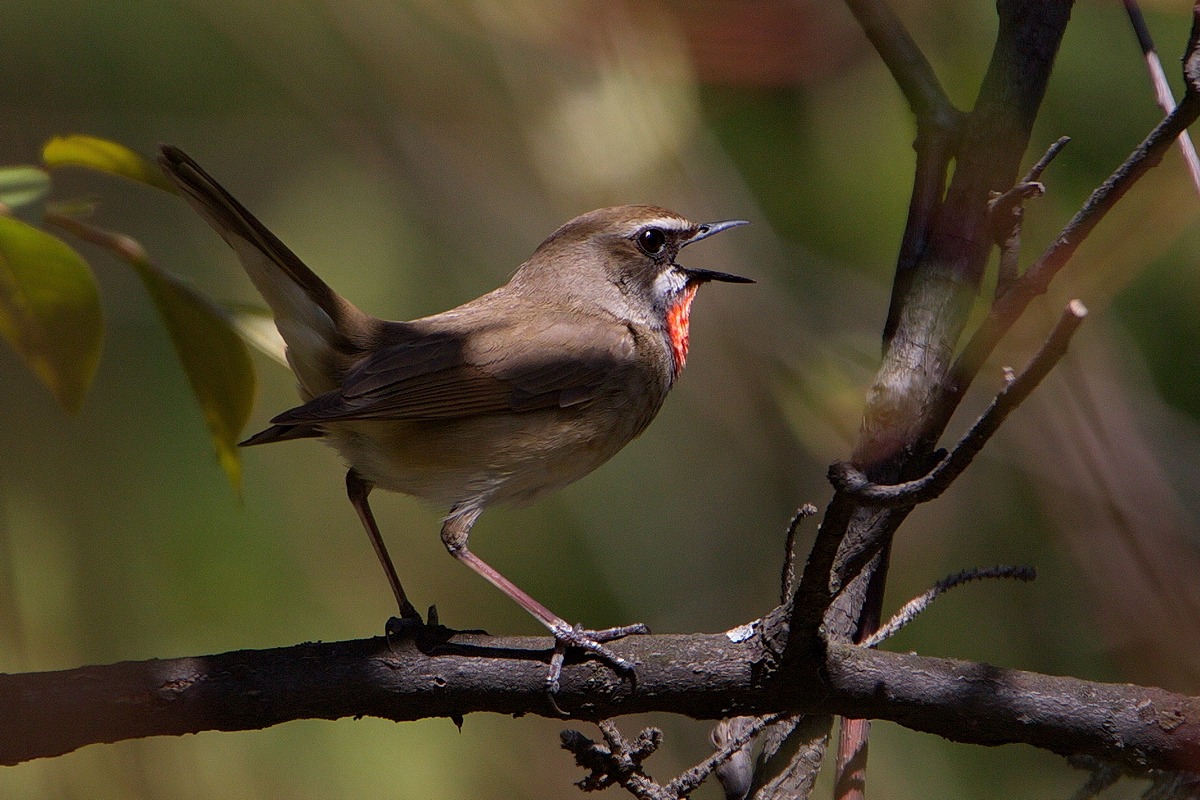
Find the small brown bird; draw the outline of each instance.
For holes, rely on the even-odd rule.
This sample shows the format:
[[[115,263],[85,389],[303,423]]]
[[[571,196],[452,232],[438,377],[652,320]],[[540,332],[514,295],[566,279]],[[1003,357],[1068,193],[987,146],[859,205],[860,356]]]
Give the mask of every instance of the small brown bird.
[[[363,312],[337,294],[190,157],[173,146],[164,146],[158,161],[186,198],[233,249],[272,310],[304,403],[273,418],[271,427],[242,442],[243,446],[318,436],[338,450],[348,464],[347,490],[388,578],[403,619],[421,624],[420,616],[404,593],[367,501],[374,486],[413,495],[449,509],[440,534],[449,552],[522,606],[554,634],[559,666],[563,646],[589,650],[619,670],[633,667],[601,644],[646,629],[640,625],[593,631],[570,625],[468,550],[468,536],[481,511],[496,503],[523,504],[566,486],[602,465],[648,426],[683,368],[689,346],[689,314],[697,286],[710,280],[749,284],[749,278],[677,265],[679,249],[746,222],[735,220],[699,225],[663,208],[634,205],[596,210],[573,219],[549,236],[503,287],[449,311],[408,322],[382,321]],[[557,668],[552,667],[549,683],[557,685]]]

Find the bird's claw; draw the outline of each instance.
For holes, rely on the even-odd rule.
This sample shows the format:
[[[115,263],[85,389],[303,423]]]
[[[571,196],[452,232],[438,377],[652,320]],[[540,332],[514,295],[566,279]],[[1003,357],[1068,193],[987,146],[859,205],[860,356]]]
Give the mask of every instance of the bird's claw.
[[[597,630],[588,630],[579,625],[570,626],[565,623],[551,628],[555,641],[555,645],[546,679],[546,687],[551,703],[559,713],[563,713],[554,700],[554,696],[558,690],[567,647],[574,647],[591,653],[619,673],[635,677],[635,664],[613,652],[603,644],[631,635],[649,634],[649,628],[641,623]]]

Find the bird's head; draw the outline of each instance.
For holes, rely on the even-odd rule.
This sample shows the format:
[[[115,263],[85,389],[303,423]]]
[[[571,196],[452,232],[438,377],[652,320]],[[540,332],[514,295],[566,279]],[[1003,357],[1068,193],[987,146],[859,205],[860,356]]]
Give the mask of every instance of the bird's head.
[[[710,223],[695,223],[671,211],[654,206],[632,205],[599,209],[572,219],[548,237],[513,279],[527,289],[552,295],[580,310],[611,314],[620,318],[664,330],[672,349],[677,374],[687,355],[690,307],[698,285],[711,281],[752,284],[752,279],[722,272],[684,267],[676,261],[682,248],[747,222],[739,219]]]

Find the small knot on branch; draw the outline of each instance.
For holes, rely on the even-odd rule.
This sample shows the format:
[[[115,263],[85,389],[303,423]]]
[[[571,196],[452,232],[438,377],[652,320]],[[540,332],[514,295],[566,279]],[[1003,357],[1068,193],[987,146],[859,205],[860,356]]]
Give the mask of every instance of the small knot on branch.
[[[1055,141],[1021,181],[1005,192],[991,192],[988,203],[988,221],[994,241],[1000,249],[1000,259],[997,278],[996,297],[1001,297],[1018,278],[1024,208],[1024,204],[1029,200],[1043,196],[1047,190],[1040,180],[1041,175],[1050,163],[1071,139],[1064,136]]]
[[[1004,192],[994,192],[989,193],[988,209],[994,229],[1004,226],[1000,232],[1006,234],[1014,216],[1019,211],[1022,204],[1028,200],[1038,198],[1044,195],[1046,191],[1045,184],[1039,181],[1019,182],[1010,189]]]

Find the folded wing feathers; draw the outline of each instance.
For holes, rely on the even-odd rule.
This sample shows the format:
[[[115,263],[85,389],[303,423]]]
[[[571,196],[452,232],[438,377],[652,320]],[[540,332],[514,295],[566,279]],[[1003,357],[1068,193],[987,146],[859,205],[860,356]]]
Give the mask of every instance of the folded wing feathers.
[[[385,419],[445,419],[503,412],[526,412],[541,409],[579,405],[593,399],[614,373],[614,367],[631,356],[632,348],[625,342],[596,337],[581,354],[564,347],[546,347],[546,342],[525,342],[528,346],[509,351],[505,357],[482,365],[463,353],[460,342],[449,336],[426,335],[382,349],[347,373],[340,389],[322,394],[303,405],[280,414],[271,421],[279,425],[314,424],[323,421]]]

